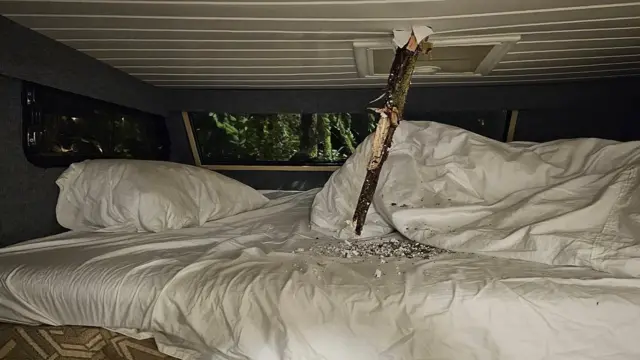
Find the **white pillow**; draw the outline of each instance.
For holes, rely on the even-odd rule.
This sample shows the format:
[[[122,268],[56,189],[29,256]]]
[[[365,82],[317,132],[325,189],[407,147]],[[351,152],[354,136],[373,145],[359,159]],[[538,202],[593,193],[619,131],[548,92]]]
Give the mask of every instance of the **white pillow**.
[[[160,232],[164,230],[200,226],[209,221],[227,217],[264,206],[269,200],[254,189],[228,177],[209,170],[193,166],[169,162],[132,160],[89,160],[73,164],[55,181],[60,190],[56,211],[58,222],[66,228],[74,230],[131,231]]]
[[[354,236],[352,220],[363,183],[366,175],[374,133],[372,133],[360,144],[353,153],[338,170],[334,172],[322,189],[316,196],[313,203],[310,217],[311,227],[317,231],[333,237],[345,239],[356,238],[361,239],[382,236],[393,232],[394,228],[390,221],[377,211],[373,202],[369,208],[361,236]],[[393,136],[393,143],[403,142],[411,132],[416,130],[418,122],[402,121]],[[373,198],[374,203],[380,195],[376,193]],[[384,178],[381,176],[380,183],[384,182]]]

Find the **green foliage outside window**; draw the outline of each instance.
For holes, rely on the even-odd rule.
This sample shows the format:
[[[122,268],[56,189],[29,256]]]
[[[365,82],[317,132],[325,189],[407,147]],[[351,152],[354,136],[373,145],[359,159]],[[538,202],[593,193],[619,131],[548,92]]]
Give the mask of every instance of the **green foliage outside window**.
[[[376,123],[374,114],[324,113],[239,114],[205,112],[189,114],[195,132],[201,157],[204,164],[237,164],[241,165],[262,164],[310,165],[333,164],[341,164],[350,156],[361,141],[375,129]]]

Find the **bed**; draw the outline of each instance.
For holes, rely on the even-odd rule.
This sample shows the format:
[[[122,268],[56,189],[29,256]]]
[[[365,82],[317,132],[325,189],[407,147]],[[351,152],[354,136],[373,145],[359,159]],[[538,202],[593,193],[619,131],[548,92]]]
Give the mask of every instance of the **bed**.
[[[443,254],[429,260],[387,258],[383,264],[375,257],[324,258],[308,250],[321,243],[337,241],[309,229],[308,217],[317,190],[285,195],[269,202],[267,207],[213,222],[200,227],[153,234],[71,233],[35,240],[0,250],[0,322],[33,325],[74,326],[109,329],[109,338],[121,334],[132,340],[154,338],[161,353],[180,359],[220,358],[283,359],[345,358],[356,359],[542,359],[552,353],[555,359],[575,359],[589,353],[592,359],[626,359],[640,354],[635,333],[640,316],[640,282],[578,267],[563,267],[468,254]],[[149,348],[140,359],[152,357],[152,344],[136,346]],[[556,352],[572,342],[573,352]]]
[[[591,255],[592,263],[586,265],[579,251],[568,261],[572,248],[542,247],[549,237],[520,236],[524,231],[505,232],[500,223],[490,227],[480,221],[464,223],[458,233],[447,230],[417,241],[425,246],[398,255],[396,250],[411,247],[409,239],[419,233],[414,227],[372,236],[387,224],[410,218],[399,214],[418,214],[434,206],[402,208],[386,216],[384,206],[372,206],[367,238],[346,238],[340,206],[332,205],[333,217],[324,214],[326,199],[335,197],[347,180],[358,167],[348,161],[324,188],[292,193],[271,193],[265,206],[194,226],[157,232],[73,231],[0,249],[0,322],[15,324],[12,329],[47,325],[64,334],[69,325],[108,333],[102,336],[125,339],[146,356],[168,356],[179,359],[423,359],[490,360],[496,359],[627,360],[640,358],[640,344],[635,333],[640,322],[640,279],[635,275],[637,243],[616,247],[608,243],[576,242],[615,250],[607,253],[628,256],[627,261]],[[597,216],[582,235],[567,222],[560,230],[549,225],[586,207],[578,200],[561,207],[563,212],[526,226],[528,233],[547,235],[538,229],[554,230],[556,245],[569,238],[589,238]],[[608,212],[606,219],[616,218],[624,231],[634,228],[635,212]],[[508,203],[511,224],[517,224],[519,211],[536,202]],[[473,223],[494,239],[495,247],[480,247]],[[550,249],[562,253],[546,263],[535,256],[551,254]],[[562,186],[555,194],[581,195]],[[613,204],[628,203],[629,196],[618,196]],[[504,214],[505,209],[495,205],[491,214]],[[93,358],[111,357],[105,351],[92,354]],[[450,206],[441,210],[448,215],[460,207]],[[318,227],[319,219],[336,220]],[[395,250],[379,257],[392,243]],[[596,200],[603,198],[607,192],[598,190]],[[469,167],[472,156],[466,156],[463,165]],[[10,346],[0,348],[12,358]],[[444,136],[453,144],[460,144],[455,138]],[[383,181],[399,181],[383,174]],[[608,226],[598,234],[614,231]],[[399,192],[410,203],[411,197]]]

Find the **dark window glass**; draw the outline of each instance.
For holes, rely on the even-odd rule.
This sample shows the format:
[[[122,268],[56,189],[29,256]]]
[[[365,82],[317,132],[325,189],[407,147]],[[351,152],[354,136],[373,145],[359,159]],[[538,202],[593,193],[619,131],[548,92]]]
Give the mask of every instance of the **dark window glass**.
[[[195,133],[199,154],[204,165],[340,165],[352,154],[355,149],[368,135],[374,131],[377,124],[377,117],[372,113],[303,113],[253,114],[202,112],[192,112],[190,118]],[[433,112],[420,114],[412,113],[404,117],[408,120],[436,121],[460,127],[498,140],[502,139],[508,114],[504,111],[494,112]]]
[[[431,121],[455,126],[496,140],[503,141],[506,139],[506,132],[508,127],[509,111],[493,110],[495,111],[447,111],[420,113],[409,112],[404,114],[404,119],[408,120],[427,121]]]
[[[88,159],[107,158],[125,158],[149,160],[168,160],[170,148],[169,138],[165,122],[163,117],[39,85],[25,82],[23,93],[23,140],[25,153],[29,161],[38,166],[45,167],[67,166],[72,163]]]
[[[522,141],[545,142],[560,139],[591,138],[597,138],[621,141],[631,141],[640,140],[640,112],[630,107],[592,108],[586,106],[582,108],[548,109],[524,109],[519,112],[517,124],[515,131],[515,141]]]

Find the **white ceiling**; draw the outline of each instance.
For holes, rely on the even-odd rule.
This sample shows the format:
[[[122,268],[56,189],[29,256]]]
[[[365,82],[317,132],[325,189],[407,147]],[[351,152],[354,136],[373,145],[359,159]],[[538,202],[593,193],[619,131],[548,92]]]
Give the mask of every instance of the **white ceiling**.
[[[394,28],[421,25],[431,26],[436,33],[432,40],[461,39],[480,36],[520,35],[521,39],[501,60],[488,76],[467,78],[416,77],[413,84],[536,82],[561,79],[604,78],[640,75],[640,2],[624,0],[342,0],[163,1],[143,0],[96,0],[8,1],[0,0],[0,14],[155,85],[164,87],[223,88],[305,88],[382,86],[385,78],[360,78],[355,66],[353,42],[364,40],[389,39]]]

